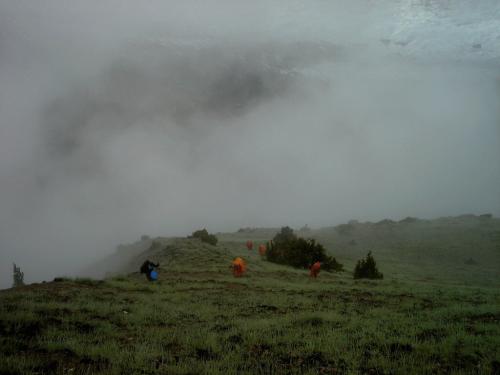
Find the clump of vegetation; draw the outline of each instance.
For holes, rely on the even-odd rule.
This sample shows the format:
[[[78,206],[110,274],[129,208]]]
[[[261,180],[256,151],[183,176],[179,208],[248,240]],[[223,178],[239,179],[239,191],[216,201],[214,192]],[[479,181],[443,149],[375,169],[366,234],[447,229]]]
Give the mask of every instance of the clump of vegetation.
[[[267,245],[266,259],[271,262],[289,265],[296,268],[307,268],[312,264],[319,261],[323,270],[330,271],[341,271],[343,267],[342,264],[338,263],[335,258],[327,255],[324,247],[313,239],[298,238],[291,228],[287,227],[283,227]]]
[[[192,233],[193,234],[189,237],[192,238],[199,238],[202,242],[206,242],[216,247],[218,240],[216,236],[212,234],[209,234],[207,230],[205,229],[201,229],[203,230],[198,230]]]
[[[13,263],[13,287],[18,287],[24,285],[24,273],[22,272],[21,271],[20,267],[17,267],[15,263]]]
[[[490,213],[485,213],[487,214],[483,214],[479,215],[479,218],[483,220],[489,220],[493,218],[493,215]]]
[[[396,222],[390,219],[384,219],[380,221],[375,223],[375,225],[380,225],[380,226],[396,224]]]
[[[408,216],[408,217],[405,218],[399,221],[399,223],[409,224],[414,223],[418,221],[418,218]]]
[[[246,228],[241,228],[236,232],[241,233],[252,233],[256,231],[256,228],[248,227],[244,227]]]
[[[376,262],[372,255],[370,250],[365,258],[358,261],[355,268],[354,273],[354,278],[357,279],[363,278],[374,279],[382,279],[383,275],[377,268]]]
[[[336,231],[341,235],[349,235],[353,233],[355,229],[355,225],[352,223],[348,223],[350,224],[341,224],[335,227]]]
[[[471,257],[466,260],[463,262],[467,265],[477,265],[477,262]]]

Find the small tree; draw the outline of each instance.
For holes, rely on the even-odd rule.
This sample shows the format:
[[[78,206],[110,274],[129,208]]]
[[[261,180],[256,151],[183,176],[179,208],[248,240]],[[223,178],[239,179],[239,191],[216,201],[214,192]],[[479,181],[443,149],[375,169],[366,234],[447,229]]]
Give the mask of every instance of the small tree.
[[[294,241],[298,238],[297,237],[292,228],[291,228],[287,226],[281,228],[280,232],[277,233],[273,239],[273,242],[279,245],[280,244],[286,244]]]
[[[18,268],[14,262],[13,264],[13,287],[18,287],[24,285],[24,273],[22,272],[21,271],[19,266]]]
[[[203,242],[205,242],[210,244],[216,246],[218,240],[216,236],[212,234],[209,234],[207,230],[205,229],[201,229],[203,230],[198,230],[192,233],[191,238],[198,238]]]
[[[354,278],[357,279],[361,278],[378,279],[383,279],[383,273],[379,272],[377,268],[376,263],[370,251],[365,258],[358,261],[355,268],[354,273]]]
[[[342,265],[335,260],[335,258],[328,256],[324,247],[313,239],[306,239],[297,237],[291,228],[287,227],[283,227],[280,232],[275,235],[274,239],[267,244],[266,260],[281,264],[286,264],[296,268],[307,268],[317,261],[321,262],[322,269],[329,271],[338,271],[342,270]]]

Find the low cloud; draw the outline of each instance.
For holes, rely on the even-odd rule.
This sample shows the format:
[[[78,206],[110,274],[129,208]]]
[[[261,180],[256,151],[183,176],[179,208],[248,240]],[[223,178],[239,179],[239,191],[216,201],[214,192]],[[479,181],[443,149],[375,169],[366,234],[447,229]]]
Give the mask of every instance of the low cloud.
[[[20,263],[28,281],[75,273],[93,260],[108,254],[118,243],[136,240],[141,235],[184,235],[205,225],[211,231],[234,230],[244,226],[331,225],[352,219],[373,220],[411,216],[428,217],[466,213],[500,212],[500,128],[498,63],[493,52],[478,58],[474,50],[457,60],[456,48],[447,55],[425,54],[423,36],[413,31],[416,49],[393,43],[403,32],[395,20],[384,17],[392,10],[401,11],[403,2],[387,2],[376,10],[368,2],[294,3],[267,4],[175,2],[147,2],[142,6],[110,1],[81,4],[50,1],[43,5],[23,1],[0,3],[0,181],[0,240],[1,286],[10,285],[10,262]]]

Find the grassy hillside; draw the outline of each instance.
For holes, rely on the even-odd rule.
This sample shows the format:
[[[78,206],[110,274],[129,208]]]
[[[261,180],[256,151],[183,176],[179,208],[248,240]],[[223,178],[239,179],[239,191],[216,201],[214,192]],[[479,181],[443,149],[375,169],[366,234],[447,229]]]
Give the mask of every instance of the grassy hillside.
[[[410,218],[395,223],[387,220],[376,223],[359,223],[353,222],[333,228],[326,228],[313,232],[313,236],[323,243],[348,265],[353,266],[356,260],[371,250],[380,261],[386,274],[399,279],[424,280],[470,285],[500,285],[500,219],[467,215],[457,217],[443,218],[435,220],[417,220]],[[471,257],[475,265],[467,264]]]
[[[309,280],[306,271],[268,263],[243,245],[249,237],[258,243],[272,237],[273,231],[259,230],[220,235],[217,248],[192,239],[153,239],[136,248],[121,266],[125,274],[101,281],[86,279],[66,279],[0,291],[0,374],[264,374],[275,373],[298,374],[494,374],[500,373],[500,293],[498,273],[500,221],[465,217],[427,222],[364,224],[352,223],[352,228],[339,227],[307,232],[309,236],[319,238],[337,258],[346,264],[347,271],[339,274],[321,273],[317,280]],[[353,280],[351,273],[354,261],[371,249],[386,278],[376,281]],[[160,262],[160,281],[151,284],[135,271],[145,258]],[[249,272],[244,278],[234,279],[229,268],[231,259],[239,255],[248,260]],[[470,256],[477,262],[474,266],[464,263]]]
[[[297,232],[300,236],[314,238],[324,245],[334,256],[352,270],[357,260],[364,256],[371,250],[380,264],[382,272],[389,277],[416,281],[443,282],[461,285],[500,286],[500,219],[487,216],[463,215],[456,217],[448,217],[432,220],[424,220],[409,218],[399,221],[383,220],[376,223],[351,221],[350,223],[321,229]],[[264,241],[272,238],[278,229],[248,229],[241,232],[220,235],[225,241],[244,241],[248,238]],[[471,258],[474,264],[468,264]]]

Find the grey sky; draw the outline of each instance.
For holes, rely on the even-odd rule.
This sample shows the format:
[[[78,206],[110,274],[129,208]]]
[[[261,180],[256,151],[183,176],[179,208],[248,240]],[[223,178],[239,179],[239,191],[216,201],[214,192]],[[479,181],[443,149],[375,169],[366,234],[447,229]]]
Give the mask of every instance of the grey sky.
[[[234,230],[243,226],[332,225],[352,219],[373,220],[410,216],[427,217],[490,212],[500,215],[500,7],[496,1],[383,1],[259,1],[76,1],[0,1],[0,286],[9,286],[13,260],[24,269],[28,281],[75,273],[82,266],[113,250],[116,244],[135,240],[141,235],[184,235],[205,225],[211,231]]]

